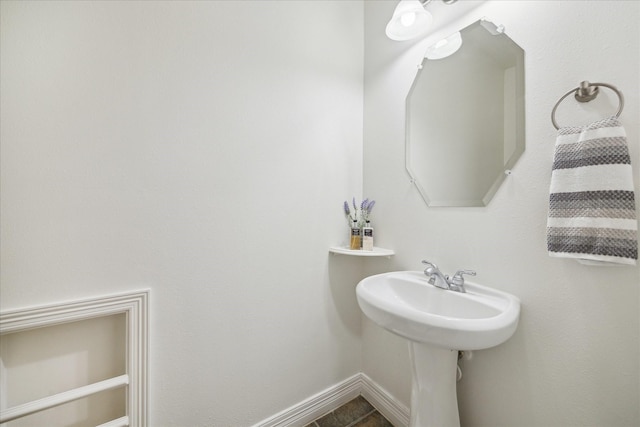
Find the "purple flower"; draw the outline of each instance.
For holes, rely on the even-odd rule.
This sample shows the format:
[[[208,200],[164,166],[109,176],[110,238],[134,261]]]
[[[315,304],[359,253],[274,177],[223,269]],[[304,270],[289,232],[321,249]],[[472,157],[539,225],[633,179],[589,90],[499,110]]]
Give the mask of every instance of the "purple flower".
[[[351,226],[351,222],[355,221],[357,214],[357,210],[354,211],[354,212],[352,216],[349,205],[347,201],[344,201],[343,205],[343,209],[345,213],[345,215],[348,219],[350,227]]]
[[[375,204],[375,200],[371,200],[373,201],[369,202],[365,209],[366,209],[368,215],[369,214],[370,214]]]
[[[355,203],[357,202],[354,196],[352,199],[353,212],[352,212],[348,202],[344,201],[343,205],[343,209],[348,219],[352,222],[357,221],[360,225],[364,225],[365,222],[369,220],[369,216],[376,202],[367,198],[362,201],[359,206]]]

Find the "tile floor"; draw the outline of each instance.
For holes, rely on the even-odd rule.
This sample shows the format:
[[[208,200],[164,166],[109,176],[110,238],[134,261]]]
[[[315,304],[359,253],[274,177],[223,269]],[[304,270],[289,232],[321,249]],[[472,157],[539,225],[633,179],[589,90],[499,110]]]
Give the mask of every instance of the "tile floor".
[[[309,424],[304,427],[393,427],[393,425],[387,420],[365,399],[361,395],[333,411]]]

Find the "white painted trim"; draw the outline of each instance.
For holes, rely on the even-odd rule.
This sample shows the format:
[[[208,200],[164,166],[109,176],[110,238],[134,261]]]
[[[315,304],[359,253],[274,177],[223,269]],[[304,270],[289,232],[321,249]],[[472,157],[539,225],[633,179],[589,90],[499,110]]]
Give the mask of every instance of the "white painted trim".
[[[127,375],[123,375],[115,377],[85,386],[59,393],[10,408],[0,412],[0,423],[8,422],[29,415],[86,397],[104,391],[110,390],[128,385],[129,380]]]
[[[356,374],[342,382],[335,385],[271,417],[256,424],[251,427],[297,427],[305,425],[326,414],[355,398],[360,394],[361,385],[360,380],[360,374]]]
[[[303,426],[327,414],[360,395],[361,395],[396,427],[407,427],[409,423],[409,409],[371,379],[363,373],[359,373],[275,415],[252,426],[253,427],[296,427]]]
[[[403,404],[365,374],[361,372],[362,386],[361,395],[368,401],[388,420],[396,427],[408,427],[410,418],[410,409]]]
[[[124,417],[119,418],[100,425],[95,427],[127,427],[129,426],[129,422],[128,417],[124,416]]]
[[[5,367],[4,362],[0,356],[0,408],[7,408],[7,379],[6,381],[7,376],[7,372]],[[0,425],[0,427],[7,427],[4,425]]]
[[[126,376],[128,381],[127,394],[127,411],[128,421],[132,427],[146,427],[147,421],[148,359],[149,289],[81,300],[7,311],[0,313],[0,335],[20,332],[32,329],[124,313],[126,317],[127,332],[126,353]],[[3,419],[17,407],[0,412]],[[65,393],[77,391],[77,389]]]

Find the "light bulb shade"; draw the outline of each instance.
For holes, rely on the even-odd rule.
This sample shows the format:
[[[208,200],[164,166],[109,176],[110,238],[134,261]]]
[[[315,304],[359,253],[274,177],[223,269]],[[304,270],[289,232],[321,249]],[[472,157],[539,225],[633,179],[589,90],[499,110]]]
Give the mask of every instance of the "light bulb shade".
[[[424,9],[423,5],[417,0],[401,0],[396,7],[392,17],[386,27],[386,35],[391,39],[397,41],[403,41],[415,38],[427,32],[433,19],[432,15]]]
[[[434,60],[441,59],[449,56],[458,51],[462,44],[462,40],[460,32],[457,32],[446,38],[439,41],[428,48],[425,54],[426,59]]]

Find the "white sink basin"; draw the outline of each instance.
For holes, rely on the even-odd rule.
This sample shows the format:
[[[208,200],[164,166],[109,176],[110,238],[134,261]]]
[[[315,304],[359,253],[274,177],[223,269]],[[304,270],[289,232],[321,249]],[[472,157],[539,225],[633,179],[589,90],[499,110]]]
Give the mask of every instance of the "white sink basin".
[[[520,300],[513,295],[470,282],[465,283],[466,293],[456,292],[435,287],[427,282],[428,278],[420,271],[401,271],[377,275],[366,278],[357,285],[356,292],[359,305],[366,316],[379,325],[390,331],[413,341],[430,344],[444,349],[459,350],[479,350],[499,345],[511,337],[517,328],[520,310]]]

